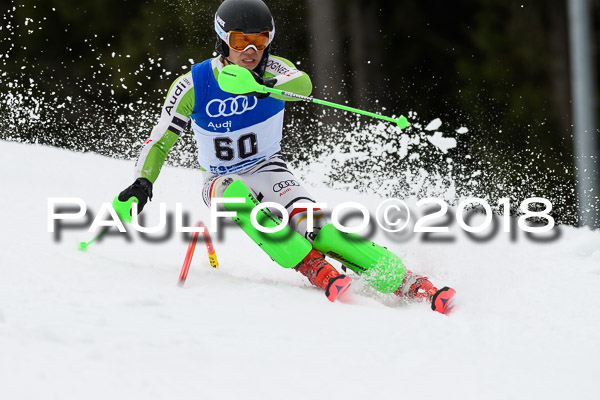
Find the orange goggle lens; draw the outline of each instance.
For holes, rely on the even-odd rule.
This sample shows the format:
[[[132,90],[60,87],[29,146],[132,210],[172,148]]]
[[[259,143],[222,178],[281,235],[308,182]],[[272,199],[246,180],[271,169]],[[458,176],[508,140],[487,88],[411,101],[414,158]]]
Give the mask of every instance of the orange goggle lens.
[[[231,31],[229,34],[229,47],[236,51],[241,52],[246,50],[248,46],[255,46],[258,51],[263,50],[268,46],[270,37],[269,36],[270,31],[264,31],[260,33],[254,34],[247,34],[242,32]]]

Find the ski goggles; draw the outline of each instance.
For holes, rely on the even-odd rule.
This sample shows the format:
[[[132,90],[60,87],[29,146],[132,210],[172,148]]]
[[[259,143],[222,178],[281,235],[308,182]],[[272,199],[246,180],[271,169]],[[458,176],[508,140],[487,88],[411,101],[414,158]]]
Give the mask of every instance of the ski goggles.
[[[225,23],[215,15],[214,26],[218,36],[233,50],[238,52],[242,52],[246,50],[250,47],[254,47],[257,51],[264,50],[273,40],[275,33],[275,26],[273,20],[271,23],[272,29],[270,30],[266,29],[259,33],[246,33],[238,31],[232,31],[226,32],[223,28]]]
[[[271,40],[271,31],[262,31],[264,32],[250,34],[236,31],[231,31],[226,33],[227,41],[226,41],[231,49],[238,52],[242,52],[246,50],[251,47],[254,47],[257,51],[264,50],[269,44]]]

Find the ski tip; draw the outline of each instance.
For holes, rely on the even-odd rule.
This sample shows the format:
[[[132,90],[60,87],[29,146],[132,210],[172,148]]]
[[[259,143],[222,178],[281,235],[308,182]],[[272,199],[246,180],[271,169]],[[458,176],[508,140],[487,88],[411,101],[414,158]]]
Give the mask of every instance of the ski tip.
[[[433,296],[431,300],[431,307],[433,311],[436,311],[447,315],[453,310],[454,306],[452,303],[456,292],[455,290],[449,287],[444,287],[436,292]]]
[[[87,244],[88,246],[87,242],[80,242],[79,245],[78,250],[81,251],[85,251],[87,248]]]
[[[351,283],[351,278],[347,276],[342,274],[335,278],[330,281],[325,293],[328,299],[332,302],[339,298],[339,296],[347,290]]]

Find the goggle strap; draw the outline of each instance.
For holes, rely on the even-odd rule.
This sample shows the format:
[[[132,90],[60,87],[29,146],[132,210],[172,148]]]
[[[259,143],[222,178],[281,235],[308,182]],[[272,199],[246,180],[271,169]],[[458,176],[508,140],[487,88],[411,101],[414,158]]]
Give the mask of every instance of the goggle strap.
[[[214,24],[215,28],[215,30],[220,38],[227,43],[228,43],[229,35],[227,32],[225,32],[223,28],[219,25],[218,20],[218,16],[215,14]]]

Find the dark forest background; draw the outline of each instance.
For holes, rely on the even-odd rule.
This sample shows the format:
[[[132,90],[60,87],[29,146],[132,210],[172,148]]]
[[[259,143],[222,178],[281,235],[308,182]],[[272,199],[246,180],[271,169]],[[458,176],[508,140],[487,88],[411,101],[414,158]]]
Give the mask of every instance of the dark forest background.
[[[314,96],[389,115],[416,113],[421,122],[439,118],[454,128],[467,126],[470,134],[462,136],[450,155],[461,162],[462,174],[456,176],[465,181],[475,169],[500,175],[513,187],[532,186],[527,195],[543,195],[551,191],[561,222],[575,223],[572,156],[572,142],[567,13],[566,0],[421,0],[267,0],[276,21],[274,53],[294,61],[313,78]],[[134,157],[140,142],[148,135],[171,81],[188,70],[191,64],[213,56],[214,46],[213,16],[220,0],[76,0],[1,0],[3,15],[0,43],[1,138],[55,145],[81,151],[93,151],[118,157]],[[305,149],[290,156],[302,160],[327,133],[333,139],[357,122],[355,117],[310,105],[299,105],[289,110],[287,144]],[[594,39],[598,44],[600,0],[593,2]],[[478,182],[482,191],[494,191],[497,185],[490,179]],[[184,165],[193,164],[193,152],[172,162]],[[320,126],[319,133],[307,133],[306,126]],[[193,143],[183,141],[179,147],[193,147]],[[387,162],[394,164],[393,154]]]

